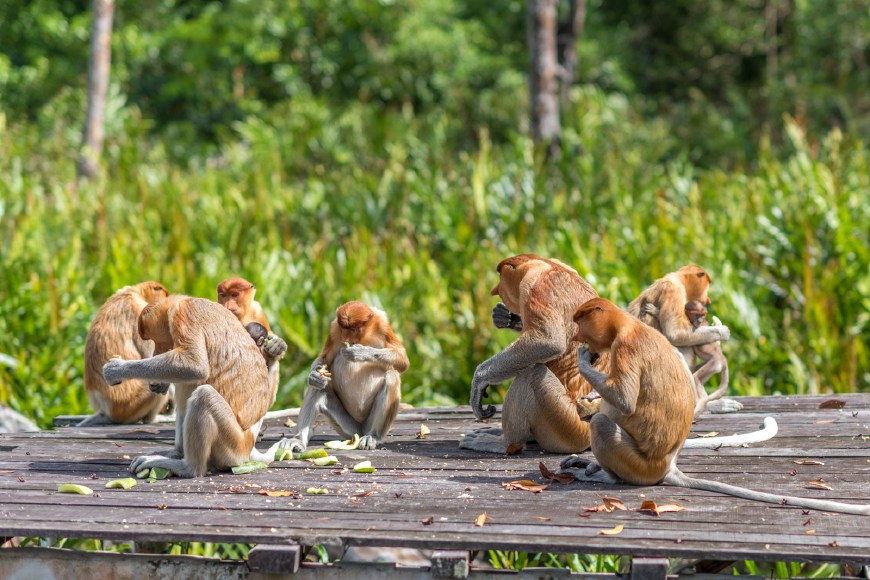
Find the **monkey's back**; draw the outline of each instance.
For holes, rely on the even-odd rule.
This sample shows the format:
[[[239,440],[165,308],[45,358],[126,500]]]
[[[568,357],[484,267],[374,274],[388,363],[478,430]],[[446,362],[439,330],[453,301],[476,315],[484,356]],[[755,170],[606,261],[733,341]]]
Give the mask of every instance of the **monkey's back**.
[[[639,448],[651,459],[672,454],[679,450],[689,433],[694,414],[694,393],[692,380],[679,355],[661,333],[635,320],[632,334],[634,341],[627,343],[622,340],[614,341],[613,358],[618,361],[631,360],[635,366],[632,372],[638,372],[640,377],[640,389],[634,414],[617,422],[634,438]]]
[[[123,419],[117,415],[124,413],[113,407],[138,398],[143,389],[147,392],[148,386],[141,380],[127,380],[116,386],[107,385],[102,374],[102,368],[106,361],[117,354],[126,360],[137,360],[150,357],[153,353],[153,342],[141,340],[138,333],[137,322],[138,315],[147,303],[131,285],[118,291],[97,311],[86,338],[84,384],[87,395],[94,409],[103,411],[116,422]]]
[[[227,402],[232,409],[242,429],[247,429],[262,418],[274,402],[277,388],[272,388],[269,383],[266,363],[257,345],[236,317],[228,309],[210,300],[199,298],[186,298],[187,307],[185,324],[188,330],[201,333],[202,342],[209,362],[210,374],[205,383],[210,384]]]

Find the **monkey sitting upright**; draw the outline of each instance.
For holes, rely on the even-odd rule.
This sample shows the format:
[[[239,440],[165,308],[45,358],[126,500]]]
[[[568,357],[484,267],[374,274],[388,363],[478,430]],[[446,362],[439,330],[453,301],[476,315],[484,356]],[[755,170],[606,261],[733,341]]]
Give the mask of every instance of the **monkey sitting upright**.
[[[153,422],[159,413],[173,403],[173,394],[169,392],[169,385],[155,385],[153,392],[147,383],[135,379],[110,387],[103,378],[102,369],[105,362],[116,355],[129,359],[143,359],[153,356],[154,343],[139,336],[137,329],[137,319],[141,311],[148,305],[165,299],[169,294],[163,285],[153,280],[119,289],[98,311],[91,325],[86,339],[85,352],[84,385],[89,401],[96,412],[80,422],[77,426],[91,426],[115,423],[128,424],[141,421],[147,423]]]
[[[695,417],[703,412],[709,402],[719,399],[728,391],[729,375],[728,364],[718,341],[705,344],[692,346],[693,356],[701,359],[702,363],[695,368],[693,375],[695,382]],[[708,310],[701,301],[693,300],[685,304],[685,314],[695,329],[709,326],[706,317]],[[721,372],[721,382],[717,390],[708,395],[703,387],[711,377]],[[658,317],[658,310],[653,303],[648,303],[643,310],[654,317]],[[695,361],[685,361],[689,364]]]
[[[401,394],[400,374],[408,369],[409,363],[405,349],[393,331],[384,312],[357,301],[350,301],[338,308],[322,351],[312,365],[308,380],[308,385],[299,416],[296,436],[286,446],[303,451],[307,448],[313,422],[320,413],[324,413],[343,436],[351,438],[355,433],[361,436],[359,447],[363,449],[375,449],[388,433],[399,410]]]
[[[269,370],[269,377],[270,385],[277,391],[279,376],[279,362],[284,356],[288,346],[285,341],[272,333],[268,322],[259,303],[254,298],[256,290],[253,284],[242,278],[234,277],[222,281],[217,287],[218,302],[236,316],[260,348]]]
[[[604,299],[596,298],[583,304],[573,316],[578,329],[574,340],[587,344],[577,351],[579,371],[603,399],[599,411],[591,420],[591,446],[595,462],[579,456],[568,457],[560,466],[582,481],[613,483],[624,482],[636,485],[663,484],[722,493],[746,499],[781,505],[870,516],[870,507],[759,492],[710,480],[687,477],[676,465],[678,455],[690,430],[693,419],[693,379],[685,370],[683,362],[664,336]],[[610,368],[606,375],[591,366],[594,353],[610,353]]]
[[[285,446],[285,440],[278,442],[265,454],[257,451],[254,446],[264,415],[274,402],[276,393],[269,380],[268,371],[258,347],[233,314],[222,306],[209,300],[176,295],[144,308],[139,317],[138,326],[141,337],[155,342],[155,356],[142,360],[109,359],[103,367],[103,374],[108,384],[117,384],[132,378],[175,383],[177,398],[175,445],[173,449],[134,458],[129,469],[134,473],[145,468],[162,467],[181,477],[205,476],[208,468],[227,469],[253,459],[272,462],[276,448]]]

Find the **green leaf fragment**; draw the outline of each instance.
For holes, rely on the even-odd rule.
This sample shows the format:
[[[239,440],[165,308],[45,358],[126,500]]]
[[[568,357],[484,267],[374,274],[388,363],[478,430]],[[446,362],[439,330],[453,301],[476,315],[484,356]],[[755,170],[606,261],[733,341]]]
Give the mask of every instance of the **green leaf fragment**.
[[[374,473],[376,469],[372,466],[370,461],[364,461],[353,466],[354,472],[361,473]]]
[[[94,493],[92,489],[86,486],[77,484],[58,484],[58,492],[65,493],[73,493],[85,495],[90,495]]]
[[[328,452],[322,448],[306,451],[301,453],[293,454],[293,459],[299,460],[320,458],[328,456]]]
[[[149,475],[149,479],[161,480],[167,478],[171,475],[171,471],[168,469],[160,467],[151,468]]]
[[[334,465],[339,463],[337,458],[333,456],[328,455],[325,457],[321,457],[307,460],[318,466],[325,466]]]
[[[137,485],[137,481],[133,478],[125,478],[121,479],[117,479],[109,481],[105,484],[105,488],[114,488],[129,489]]]
[[[317,488],[311,487],[306,490],[306,493],[310,494],[319,495],[325,495],[329,493],[327,488]]]
[[[232,467],[232,472],[237,475],[242,474],[246,474],[258,471],[264,469],[268,467],[268,463],[261,461],[250,461],[240,465]]]
[[[149,468],[145,468],[136,472],[136,477],[141,479],[146,478],[147,478],[151,470]]]

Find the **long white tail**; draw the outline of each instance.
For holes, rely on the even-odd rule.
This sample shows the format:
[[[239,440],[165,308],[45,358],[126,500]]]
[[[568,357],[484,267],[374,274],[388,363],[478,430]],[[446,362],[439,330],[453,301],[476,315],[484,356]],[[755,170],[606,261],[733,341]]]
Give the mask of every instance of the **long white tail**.
[[[772,438],[778,433],[778,426],[774,418],[765,416],[763,428],[757,431],[729,436],[705,438],[687,439],[683,446],[684,449],[691,448],[712,448],[741,446],[746,444],[762,442]]]

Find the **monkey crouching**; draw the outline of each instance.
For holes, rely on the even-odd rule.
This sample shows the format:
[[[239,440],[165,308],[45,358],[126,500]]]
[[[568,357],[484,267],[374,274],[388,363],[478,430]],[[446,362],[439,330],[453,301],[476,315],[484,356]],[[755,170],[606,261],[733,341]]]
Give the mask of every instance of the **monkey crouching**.
[[[303,452],[307,447],[313,422],[321,413],[325,414],[340,434],[349,438],[356,434],[361,436],[359,447],[363,449],[375,449],[388,433],[398,412],[401,398],[401,374],[408,369],[409,363],[405,349],[392,329],[384,312],[357,301],[351,301],[338,308],[322,351],[312,364],[308,379],[308,384],[298,420],[296,436],[288,442],[287,446]]]

